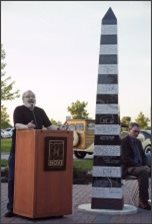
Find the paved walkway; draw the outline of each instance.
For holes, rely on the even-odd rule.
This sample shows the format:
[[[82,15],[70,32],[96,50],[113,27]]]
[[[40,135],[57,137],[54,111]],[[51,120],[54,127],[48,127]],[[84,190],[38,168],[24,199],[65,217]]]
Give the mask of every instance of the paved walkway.
[[[75,223],[82,224],[88,223],[104,224],[108,223],[115,224],[123,224],[127,223],[136,224],[148,224],[152,223],[151,211],[149,211],[142,209],[138,209],[138,211],[136,214],[124,215],[103,215],[98,213],[82,211],[78,210],[78,205],[91,202],[91,184],[87,185],[73,185],[73,212],[71,215],[65,216],[62,218],[49,218],[32,220],[27,218],[17,216],[10,218],[6,218],[5,219],[4,214],[7,210],[6,211],[7,197],[7,183],[2,183],[1,186],[1,223],[3,224],[7,224],[11,223],[20,224],[34,223],[41,224],[77,224]],[[127,181],[124,188],[124,202],[130,204],[132,203],[131,199],[129,195],[128,196],[129,192],[132,193],[133,202],[137,207],[138,201],[138,197],[137,182],[136,180],[134,181]],[[151,195],[151,186],[149,190],[150,192]],[[125,189],[126,187],[128,190],[127,192]]]

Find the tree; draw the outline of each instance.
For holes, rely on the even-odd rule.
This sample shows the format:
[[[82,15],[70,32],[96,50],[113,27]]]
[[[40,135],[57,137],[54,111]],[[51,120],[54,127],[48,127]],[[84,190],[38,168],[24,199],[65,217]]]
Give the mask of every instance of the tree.
[[[3,102],[5,101],[12,100],[19,97],[19,90],[14,91],[13,88],[13,87],[15,83],[14,81],[11,81],[11,77],[10,76],[6,77],[6,74],[4,70],[6,66],[5,60],[6,54],[4,48],[3,50],[3,45],[1,45],[1,127],[4,128],[5,128],[6,124],[9,124],[9,115],[7,113],[7,109],[4,105]]]
[[[51,120],[52,125],[57,125],[57,123],[52,117]]]
[[[6,55],[5,51],[4,50],[2,44],[1,46],[1,79],[2,77],[1,84],[1,100],[3,101],[7,100],[11,100],[19,97],[20,96],[19,94],[19,90],[13,91],[13,85],[16,83],[13,81],[11,81],[11,77],[9,76],[5,78],[6,72],[5,74],[4,68],[6,67],[6,63],[4,62]]]
[[[1,128],[7,128],[8,126],[12,126],[8,123],[10,122],[9,119],[9,115],[7,114],[6,107],[5,108],[3,104],[1,107]]]
[[[68,109],[68,113],[69,111],[73,119],[88,119],[88,115],[90,114],[88,114],[86,109],[84,108],[86,107],[88,103],[83,101],[81,103],[78,99],[76,102],[72,102],[71,106],[68,106],[67,111]]]
[[[125,117],[122,117],[121,122],[122,127],[129,127],[129,123],[131,122],[131,117],[127,116],[123,116]]]
[[[142,112],[141,111],[135,120],[135,122],[137,122],[139,124],[140,128],[145,129],[149,128],[148,127],[148,123],[150,120],[147,116],[146,118]]]

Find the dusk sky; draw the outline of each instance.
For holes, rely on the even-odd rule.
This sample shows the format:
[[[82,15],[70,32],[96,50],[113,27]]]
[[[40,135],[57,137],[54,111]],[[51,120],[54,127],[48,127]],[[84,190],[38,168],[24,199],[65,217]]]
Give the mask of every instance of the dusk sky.
[[[1,1],[1,20],[1,41],[6,53],[6,57],[5,61],[7,65],[5,70],[7,75],[11,77],[15,82],[14,89],[19,89],[21,96],[24,91],[31,89],[36,93],[36,105],[44,109],[49,117],[59,121],[64,122],[68,114],[67,107],[77,100],[88,102],[87,110],[91,118],[95,117],[96,98],[99,56],[101,28],[101,21],[110,6],[117,18],[118,28],[118,66],[119,88],[119,96],[120,116],[131,116],[133,121],[141,111],[150,119],[151,107],[151,1],[65,1],[61,2],[47,1]],[[22,104],[22,97],[6,103],[10,117],[11,123],[15,107]]]

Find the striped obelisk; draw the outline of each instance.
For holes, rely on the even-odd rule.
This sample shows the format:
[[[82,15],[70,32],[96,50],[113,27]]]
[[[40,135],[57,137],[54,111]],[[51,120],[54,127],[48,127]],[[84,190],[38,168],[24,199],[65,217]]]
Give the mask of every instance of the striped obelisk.
[[[100,51],[99,60],[99,65],[97,87],[96,106],[96,110],[94,147],[94,158],[92,176],[93,176],[92,185],[92,193],[91,208],[98,209],[123,209],[123,200],[121,182],[121,162],[120,141],[119,137],[120,131],[120,123],[118,101],[118,66],[117,43],[117,20],[111,8],[110,7],[102,20],[101,31]]]

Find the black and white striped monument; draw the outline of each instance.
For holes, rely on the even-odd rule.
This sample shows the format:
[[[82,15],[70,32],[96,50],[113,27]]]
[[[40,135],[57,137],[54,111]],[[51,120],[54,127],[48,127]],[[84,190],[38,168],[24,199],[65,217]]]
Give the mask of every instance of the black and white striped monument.
[[[123,209],[123,198],[121,182],[121,155],[119,133],[120,135],[120,121],[118,101],[118,66],[117,43],[117,19],[114,14],[110,7],[102,20],[101,31],[99,62],[98,77],[97,85],[96,108],[95,130],[94,145],[94,158],[92,174],[93,178],[92,183],[92,192],[91,209],[114,209],[119,210]]]

